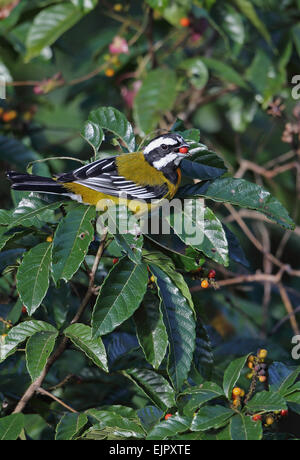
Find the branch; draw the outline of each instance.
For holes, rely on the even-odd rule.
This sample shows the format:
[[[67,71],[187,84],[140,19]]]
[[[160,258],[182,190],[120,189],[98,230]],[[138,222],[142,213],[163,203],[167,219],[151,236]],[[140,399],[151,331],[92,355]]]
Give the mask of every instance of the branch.
[[[78,413],[77,411],[68,405],[58,398],[48,391],[40,387],[38,388],[37,388],[36,392],[49,397],[54,400],[67,409],[71,412],[74,413]]]
[[[41,374],[29,387],[26,391],[17,405],[13,413],[19,413],[23,411],[29,401],[42,385],[43,382],[50,369],[56,360],[63,354],[67,347],[69,339],[66,337],[64,337],[55,351],[48,359],[46,365]],[[76,314],[72,320],[70,324],[74,324],[79,320],[87,305],[90,299],[94,293],[94,282],[97,269],[104,250],[105,242],[107,234],[106,232],[102,237],[95,259],[91,272],[89,285],[85,296],[80,305]]]

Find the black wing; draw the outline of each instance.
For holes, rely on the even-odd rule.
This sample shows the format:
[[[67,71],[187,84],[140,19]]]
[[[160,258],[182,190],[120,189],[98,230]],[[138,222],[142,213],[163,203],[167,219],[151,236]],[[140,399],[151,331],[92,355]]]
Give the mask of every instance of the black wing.
[[[128,199],[139,199],[147,201],[154,199],[160,199],[167,195],[168,191],[168,185],[164,184],[160,186],[146,186],[140,185],[119,175],[116,166],[116,157],[111,157],[105,159],[99,160],[79,168],[69,173],[63,174],[57,177],[58,182],[74,182],[90,188],[99,192],[118,197],[126,195]]]

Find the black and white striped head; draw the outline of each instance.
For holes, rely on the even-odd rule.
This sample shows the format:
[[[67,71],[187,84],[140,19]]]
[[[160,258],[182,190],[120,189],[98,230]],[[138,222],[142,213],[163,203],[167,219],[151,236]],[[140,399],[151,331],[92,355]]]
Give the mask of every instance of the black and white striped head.
[[[181,161],[186,155],[188,152],[188,145],[185,141],[181,135],[174,133],[168,133],[157,137],[150,141],[143,151],[146,160],[154,167],[158,170],[163,171],[165,170],[176,169],[179,165]]]

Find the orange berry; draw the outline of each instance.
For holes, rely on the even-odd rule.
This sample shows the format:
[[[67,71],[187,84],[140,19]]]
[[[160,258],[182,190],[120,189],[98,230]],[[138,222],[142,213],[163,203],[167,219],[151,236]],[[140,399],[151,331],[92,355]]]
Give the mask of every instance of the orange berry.
[[[265,359],[267,357],[268,353],[268,351],[264,349],[260,349],[257,354],[258,358],[263,359]]]
[[[109,69],[106,69],[105,74],[107,77],[113,77],[115,73],[114,69],[111,68],[107,68]]]
[[[255,360],[255,356],[254,355],[250,355],[248,359],[248,362],[254,362]]]
[[[47,242],[52,242],[53,240],[52,236],[48,236],[46,239]]]
[[[232,394],[237,397],[238,396],[240,396],[242,391],[239,387],[235,387],[232,391]]]
[[[242,388],[241,390],[240,397],[244,398],[243,397],[245,396],[245,392]]]
[[[184,17],[180,19],[180,25],[183,27],[188,27],[190,25],[190,21],[189,18],[185,17]]]
[[[259,376],[259,381],[262,383],[266,382],[267,378],[266,376]]]
[[[241,402],[239,398],[238,398],[234,400],[232,404],[233,404],[234,407],[238,408],[241,404]]]
[[[209,284],[207,280],[203,280],[201,283],[201,287],[204,289],[208,288]]]
[[[172,418],[172,414],[168,413],[169,414],[166,414],[164,418],[166,419],[164,420],[168,420],[171,416]]]
[[[254,367],[252,362],[248,362],[248,364],[247,364],[249,369],[253,369],[253,367]]]
[[[273,424],[275,420],[274,419],[272,416],[268,416],[266,419],[266,425],[267,425],[269,426]]]
[[[153,284],[155,281],[155,277],[153,275],[150,277],[150,280]]]
[[[7,112],[4,112],[2,116],[3,121],[7,123],[13,121],[17,116],[17,112],[15,110],[11,110]]]

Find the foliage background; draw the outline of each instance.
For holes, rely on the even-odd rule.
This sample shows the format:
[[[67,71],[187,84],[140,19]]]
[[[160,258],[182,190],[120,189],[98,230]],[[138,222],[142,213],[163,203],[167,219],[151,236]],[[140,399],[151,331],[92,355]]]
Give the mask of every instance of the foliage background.
[[[291,79],[299,70],[300,38],[300,0],[275,1],[249,0],[158,0],[118,2],[75,0],[70,1],[22,0],[13,4],[13,9],[0,22],[1,73],[8,79],[7,98],[1,102],[0,143],[1,177],[0,208],[9,209],[19,201],[18,194],[11,195],[4,171],[9,168],[25,171],[29,161],[60,156],[86,160],[91,157],[91,148],[79,134],[91,110],[101,106],[114,106],[124,113],[133,124],[140,140],[161,130],[170,130],[177,118],[184,120],[185,128],[200,128],[202,142],[215,150],[224,160],[230,174],[262,185],[283,203],[297,224],[294,232],[280,228],[252,210],[236,210],[230,205],[210,204],[219,217],[238,237],[249,262],[249,268],[233,263],[227,269],[209,264],[209,268],[215,268],[221,289],[198,290],[198,280],[192,280],[194,301],[204,315],[214,350],[216,379],[233,357],[246,354],[261,346],[267,348],[272,359],[295,365],[291,357],[291,339],[299,330],[300,303],[299,282],[299,161],[300,109],[292,95]],[[48,387],[55,385],[69,374],[74,377],[57,394],[81,411],[100,404],[127,404],[140,409],[148,399],[124,378],[109,381],[107,376],[98,374],[81,353],[68,349],[48,377]],[[21,396],[29,383],[23,357],[11,359],[8,369],[3,367],[0,388],[4,415]],[[32,403],[36,414],[28,422],[28,431],[34,439],[53,437],[52,421],[62,414],[62,407],[37,397]],[[0,265],[3,275],[1,282],[1,318],[7,318],[17,300],[8,285],[4,269],[14,264],[16,259],[9,260],[7,254],[1,254]],[[48,175],[77,167],[76,160],[53,160],[34,164],[34,171]],[[74,310],[79,300],[62,286],[62,294],[48,299],[61,323],[67,313],[61,298],[68,299],[69,309]],[[116,357],[136,348],[129,323],[114,340]],[[45,24],[39,25],[37,18],[41,11],[50,7],[62,8],[46,34]],[[123,37],[123,52],[113,52],[109,46],[116,37]],[[102,147],[106,154],[116,151],[107,137]],[[139,356],[132,352],[125,356],[132,368]],[[47,317],[47,304],[35,319]],[[108,265],[101,265],[100,279],[107,273]],[[183,26],[179,20],[188,17],[191,24]],[[11,2],[0,2],[3,11]],[[6,333],[6,323],[2,322],[2,334]]]

